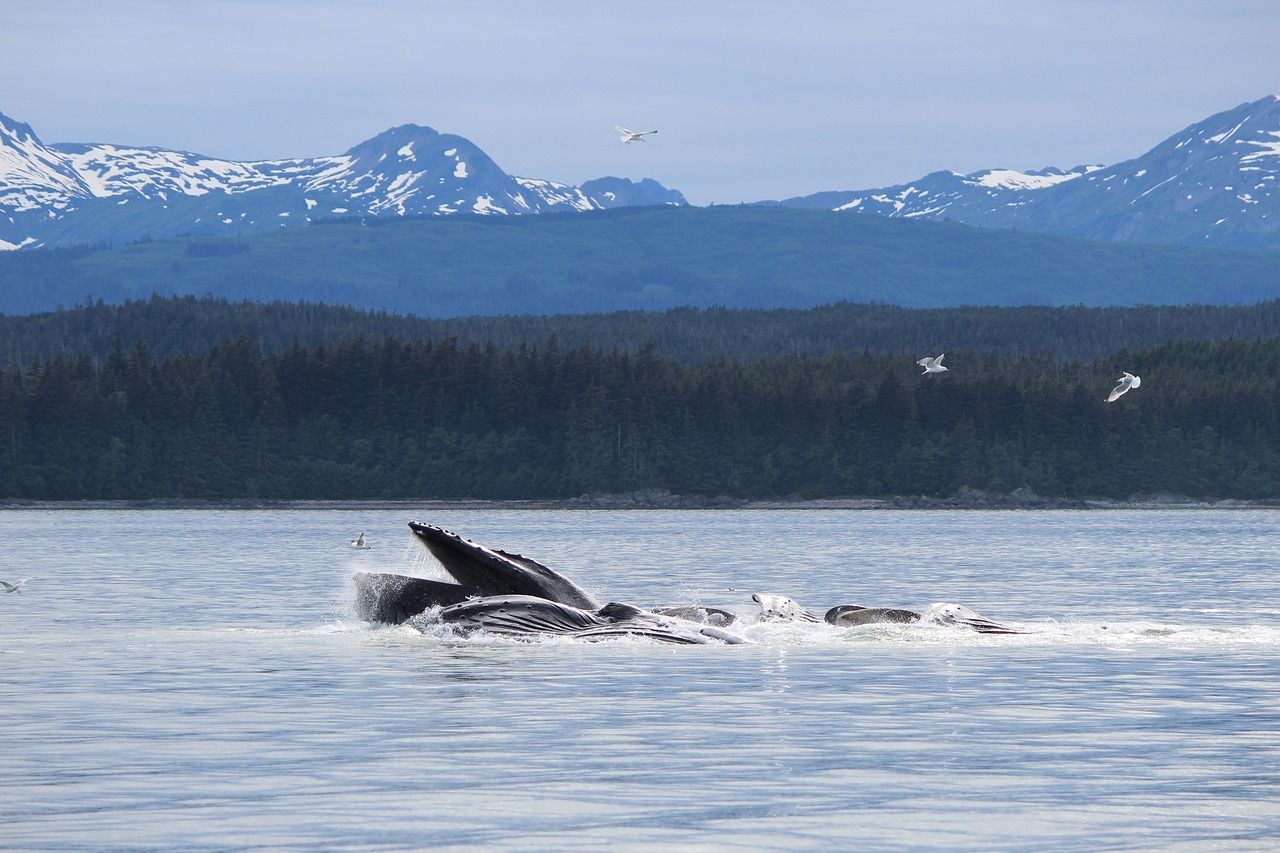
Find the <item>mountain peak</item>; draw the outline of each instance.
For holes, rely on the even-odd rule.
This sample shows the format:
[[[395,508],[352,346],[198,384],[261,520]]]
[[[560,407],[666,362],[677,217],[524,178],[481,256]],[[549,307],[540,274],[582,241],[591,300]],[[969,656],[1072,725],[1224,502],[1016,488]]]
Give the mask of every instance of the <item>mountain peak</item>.
[[[647,177],[635,182],[629,179],[612,176],[607,176],[583,182],[580,189],[601,207],[605,208],[665,205],[687,206],[688,202],[680,191],[667,188],[657,181]]]
[[[14,142],[19,142],[30,140],[40,143],[40,141],[29,124],[17,121],[0,111],[0,137],[6,137]]]
[[[439,138],[443,135],[429,126],[413,124],[409,123],[389,128],[353,146],[344,153],[350,156],[360,156],[361,152],[373,149],[381,150],[389,146],[394,146],[398,147],[410,142],[431,141]]]
[[[506,173],[478,146],[465,137],[412,123],[391,127],[335,156],[240,162],[167,149],[98,143],[42,144],[29,126],[0,114],[0,250],[36,245],[63,245],[189,234],[235,235],[303,225],[317,218],[528,214],[554,210],[590,210],[631,205],[686,204],[682,195],[648,179],[637,184],[618,178],[593,196],[574,186],[541,179],[517,178]]]

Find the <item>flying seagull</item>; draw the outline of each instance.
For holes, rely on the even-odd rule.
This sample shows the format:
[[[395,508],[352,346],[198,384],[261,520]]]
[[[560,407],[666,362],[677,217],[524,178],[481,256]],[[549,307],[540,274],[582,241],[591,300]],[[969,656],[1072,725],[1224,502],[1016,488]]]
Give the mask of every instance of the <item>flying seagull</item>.
[[[1130,390],[1140,387],[1141,381],[1140,377],[1124,372],[1117,385],[1110,393],[1106,399],[1106,402],[1113,402]]]
[[[658,130],[634,131],[615,125],[615,129],[622,134],[621,141],[625,144],[629,144],[634,141],[638,141],[643,142],[646,135],[657,134]]]
[[[21,594],[22,588],[28,581],[37,579],[33,577],[28,577],[11,582],[0,580],[0,584],[6,593],[16,593]]]
[[[361,532],[356,539],[350,541],[351,546],[358,549],[368,549],[371,547],[366,544],[366,536],[365,532]]]
[[[938,373],[945,372],[949,369],[941,364],[945,354],[945,352],[936,357],[926,357],[917,361],[917,365],[924,368],[922,375],[933,373]]]

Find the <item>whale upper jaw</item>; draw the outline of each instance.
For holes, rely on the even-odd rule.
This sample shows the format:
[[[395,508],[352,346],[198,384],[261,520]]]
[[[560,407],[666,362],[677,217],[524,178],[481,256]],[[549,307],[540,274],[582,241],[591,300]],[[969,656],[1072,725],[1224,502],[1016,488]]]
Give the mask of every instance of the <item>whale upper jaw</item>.
[[[415,537],[440,563],[446,572],[460,584],[480,591],[484,595],[529,595],[587,610],[597,610],[601,605],[591,595],[568,579],[543,564],[521,555],[488,548],[442,528],[418,522],[408,522]]]

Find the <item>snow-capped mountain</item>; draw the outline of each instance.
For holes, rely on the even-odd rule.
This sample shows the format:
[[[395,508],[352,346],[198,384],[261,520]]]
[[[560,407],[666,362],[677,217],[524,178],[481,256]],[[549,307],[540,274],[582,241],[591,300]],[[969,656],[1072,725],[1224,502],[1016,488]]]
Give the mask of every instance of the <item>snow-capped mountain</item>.
[[[458,214],[505,215],[660,204],[685,205],[684,196],[648,178],[638,183],[619,178],[600,178],[578,187],[547,180],[510,176],[468,138],[412,124],[389,129],[339,155],[314,158],[241,162],[164,149],[104,144],[43,144],[30,127],[0,114],[0,249],[124,241],[189,233],[233,236],[302,224],[321,218]]]
[[[1064,170],[1051,168],[1029,172],[993,169],[965,175],[938,171],[911,183],[876,189],[820,193],[763,204],[825,209],[911,218],[945,219],[982,227],[1014,228],[1091,238],[1239,248],[1280,248],[1280,194],[1275,187],[1280,173],[1280,97],[1269,96],[1210,117],[1174,135],[1140,157],[1107,167],[1093,165]]]

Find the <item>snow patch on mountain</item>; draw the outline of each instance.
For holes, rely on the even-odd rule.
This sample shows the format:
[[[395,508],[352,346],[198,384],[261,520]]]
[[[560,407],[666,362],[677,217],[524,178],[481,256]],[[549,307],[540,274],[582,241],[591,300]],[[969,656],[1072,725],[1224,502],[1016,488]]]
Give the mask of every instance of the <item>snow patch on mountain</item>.
[[[1053,169],[1047,169],[1036,172],[1022,172],[1006,169],[995,169],[982,173],[976,173],[968,178],[983,186],[1005,189],[1032,190],[1044,189],[1077,178],[1084,174],[1083,170],[1064,171]]]
[[[824,192],[762,204],[833,210],[849,214],[950,220],[980,227],[1015,228],[1096,239],[1127,240],[1243,248],[1280,248],[1280,194],[1274,189],[1280,169],[1280,98],[1268,96],[1209,117],[1173,135],[1143,155],[1109,167],[1096,165],[1023,171],[1001,168],[961,175],[954,172],[935,172],[909,184],[862,190]]]
[[[71,200],[92,195],[84,180],[62,155],[43,144],[29,126],[15,121],[0,113],[0,213],[29,211],[41,208],[64,208]]]

